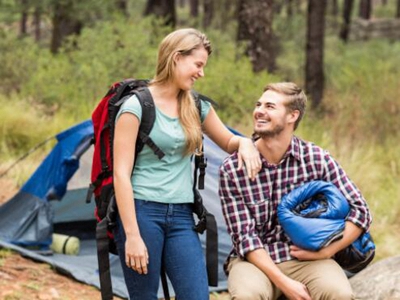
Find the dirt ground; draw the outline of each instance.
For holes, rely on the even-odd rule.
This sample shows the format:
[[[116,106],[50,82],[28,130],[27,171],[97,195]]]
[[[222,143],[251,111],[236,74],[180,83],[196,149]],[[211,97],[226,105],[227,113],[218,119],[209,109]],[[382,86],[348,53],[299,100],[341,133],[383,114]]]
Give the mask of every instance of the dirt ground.
[[[30,259],[26,259],[19,254],[5,249],[0,249],[0,300],[92,300],[101,299],[100,291],[96,288],[79,282],[71,278],[59,273],[49,265],[45,263],[36,262]],[[0,178],[0,205],[5,202],[16,193],[18,189],[12,181],[8,179]],[[229,300],[227,293],[214,293],[210,296],[210,300]],[[114,300],[122,299],[114,296]]]
[[[48,264],[36,262],[30,259],[26,259],[22,257],[17,253],[0,248],[0,299],[4,300],[90,300],[101,299],[100,291],[96,288],[79,282],[73,279],[63,275],[52,269]],[[210,300],[229,300],[228,293],[214,293],[210,296]],[[123,299],[114,296],[114,300]]]
[[[29,259],[25,259],[16,253],[6,251],[3,249],[0,253],[0,299],[9,300],[31,300],[35,299],[42,300],[54,300],[52,299],[69,300],[81,299],[83,300],[100,299],[100,293],[96,288],[80,283],[72,279],[62,275],[51,269],[48,264],[35,262]]]

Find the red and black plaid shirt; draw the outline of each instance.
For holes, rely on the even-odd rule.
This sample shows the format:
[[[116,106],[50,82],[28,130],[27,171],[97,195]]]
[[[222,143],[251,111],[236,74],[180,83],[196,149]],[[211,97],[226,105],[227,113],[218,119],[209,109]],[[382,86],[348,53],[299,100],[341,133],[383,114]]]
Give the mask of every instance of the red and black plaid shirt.
[[[238,158],[236,152],[224,160],[220,170],[220,182],[219,193],[227,228],[232,240],[233,246],[230,256],[239,256],[243,258],[245,254],[259,248],[265,248],[274,262],[278,263],[293,259],[289,253],[289,238],[284,234],[277,217],[277,206],[283,196],[297,187],[314,180],[321,180],[333,183],[343,194],[350,204],[350,212],[346,219],[367,231],[371,222],[371,216],[366,202],[361,193],[337,162],[332,158],[328,152],[312,143],[293,137],[290,145],[281,162],[277,165],[270,164],[262,157],[263,166],[255,181],[250,180],[244,168],[237,170]]]

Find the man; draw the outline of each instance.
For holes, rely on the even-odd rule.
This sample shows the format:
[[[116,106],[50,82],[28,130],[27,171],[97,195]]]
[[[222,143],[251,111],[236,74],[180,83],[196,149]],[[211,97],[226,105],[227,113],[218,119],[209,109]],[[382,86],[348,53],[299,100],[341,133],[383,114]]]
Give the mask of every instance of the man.
[[[358,238],[363,232],[368,230],[371,222],[371,217],[365,200],[358,189],[328,152],[293,135],[304,114],[307,100],[303,91],[293,83],[274,83],[266,87],[253,112],[255,136],[259,138],[254,142],[262,158],[263,166],[255,180],[250,180],[244,170],[237,170],[238,157],[235,153],[226,159],[220,169],[220,194],[223,212],[233,244],[233,248],[224,268],[228,276],[228,288],[232,299],[276,299],[283,294],[289,299],[337,299],[344,300],[353,298],[351,287],[343,270],[331,257],[340,250],[345,248]],[[350,212],[346,219],[343,238],[316,252],[308,251],[293,245],[283,231],[277,219],[277,206],[283,196],[298,186],[314,180],[321,180],[333,183],[343,194],[350,205]]]

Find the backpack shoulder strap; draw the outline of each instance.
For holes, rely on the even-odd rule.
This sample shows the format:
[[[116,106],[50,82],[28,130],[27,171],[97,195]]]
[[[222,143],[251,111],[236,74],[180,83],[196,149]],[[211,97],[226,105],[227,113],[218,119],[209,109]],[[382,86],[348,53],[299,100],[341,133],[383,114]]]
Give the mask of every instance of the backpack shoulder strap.
[[[202,145],[201,154],[199,155],[195,155],[194,160],[195,165],[194,172],[194,183],[193,187],[195,188],[197,184],[197,179],[198,181],[198,188],[200,189],[204,189],[205,174],[205,170],[207,166],[207,161],[204,155],[204,142]],[[192,95],[193,95],[196,107],[197,107],[200,119],[201,121],[201,101],[203,96],[194,91],[192,91]],[[199,171],[198,177],[197,175],[197,171]],[[204,141],[204,135],[202,138],[203,138]]]
[[[147,87],[143,87],[134,91],[134,93],[137,97],[141,106],[142,110],[142,116],[138,134],[138,138],[136,142],[136,155],[142,150],[145,144],[149,146],[157,156],[160,160],[164,157],[164,153],[153,141],[149,136],[155,122],[156,117],[155,110],[155,105],[152,97],[148,88]]]

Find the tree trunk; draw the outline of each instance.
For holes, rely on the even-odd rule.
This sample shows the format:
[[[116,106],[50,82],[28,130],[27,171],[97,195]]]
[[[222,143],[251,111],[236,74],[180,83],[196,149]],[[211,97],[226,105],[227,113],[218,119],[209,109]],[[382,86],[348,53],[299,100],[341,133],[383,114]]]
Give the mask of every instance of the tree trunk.
[[[20,36],[26,36],[27,34],[27,30],[28,12],[28,5],[27,0],[21,0],[20,5],[21,3],[21,10],[20,29]]]
[[[199,0],[190,0],[190,15],[193,17],[198,17],[199,11]]]
[[[170,26],[175,27],[176,23],[176,16],[175,1],[173,0],[148,0],[147,3],[144,14],[146,16],[151,15],[151,14],[156,16],[162,18],[166,19],[164,24]]]
[[[214,11],[213,0],[203,0],[203,9],[204,13],[203,20],[203,26],[204,28],[208,28],[211,24],[213,19],[214,13]]]
[[[286,0],[287,11],[287,15],[288,17],[292,17],[293,13],[293,0]]]
[[[343,13],[343,23],[340,32],[339,37],[345,42],[349,41],[348,40],[350,28],[352,11],[353,9],[354,0],[344,0]]]
[[[303,0],[296,0],[295,2],[296,12],[297,14],[301,13],[301,7]]]
[[[276,39],[274,36],[272,28],[273,18],[273,0],[240,0],[238,6],[238,19],[239,23],[238,30],[238,40],[245,40],[249,42],[247,52],[253,67],[253,71],[258,72],[267,70],[272,73],[276,68],[276,63],[275,59],[276,55]]]
[[[216,18],[217,22],[215,22],[216,26],[215,27],[222,31],[226,31],[229,26],[232,26],[232,20],[236,25],[237,19],[237,18],[235,14],[237,9],[237,1],[227,0],[222,0],[218,1],[214,1],[214,4],[218,6],[213,8],[216,15]]]
[[[359,13],[359,17],[366,20],[370,19],[372,10],[372,1],[370,0],[361,0],[360,2]]]
[[[53,27],[51,43],[51,52],[54,54],[58,53],[59,49],[62,45],[62,43],[67,36],[74,34],[79,34],[83,26],[81,21],[77,20],[74,16],[75,14],[73,10],[73,4],[71,0],[66,1],[56,1],[54,5],[54,13],[52,23],[53,23]]]
[[[332,0],[331,3],[331,14],[336,17],[338,14],[339,9],[338,6],[338,0]]]
[[[306,83],[305,82],[306,91],[311,97],[311,101],[313,108],[318,107],[321,103],[323,98],[324,80],[324,67],[323,63],[324,51],[324,39],[325,17],[326,6],[327,0],[308,0],[307,32],[306,51],[306,67],[305,71]]]
[[[397,0],[397,7],[396,18],[400,18],[400,0]]]
[[[34,14],[33,25],[34,23],[35,41],[38,42],[39,42],[41,38],[41,7],[37,6],[35,9]]]
[[[185,6],[185,2],[187,1],[184,0],[179,0],[179,7],[183,8]]]
[[[116,6],[118,10],[119,11],[125,16],[129,16],[128,8],[128,4],[127,0],[116,0]]]

